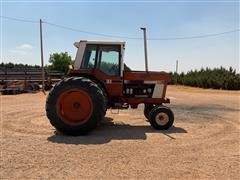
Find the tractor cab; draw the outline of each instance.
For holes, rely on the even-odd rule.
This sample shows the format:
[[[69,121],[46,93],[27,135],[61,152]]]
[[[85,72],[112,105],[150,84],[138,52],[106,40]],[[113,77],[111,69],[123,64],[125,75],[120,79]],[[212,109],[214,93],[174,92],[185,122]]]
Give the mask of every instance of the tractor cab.
[[[75,60],[74,68],[75,70],[79,69],[84,70],[95,70],[100,71],[108,76],[122,76],[123,74],[123,57],[125,45],[125,41],[84,41],[82,40],[79,42],[74,43],[74,46],[78,48]]]

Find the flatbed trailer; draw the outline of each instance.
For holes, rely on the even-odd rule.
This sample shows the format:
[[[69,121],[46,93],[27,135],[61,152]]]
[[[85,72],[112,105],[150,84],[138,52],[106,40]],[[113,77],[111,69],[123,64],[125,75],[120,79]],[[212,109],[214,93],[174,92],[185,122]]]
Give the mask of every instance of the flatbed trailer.
[[[42,87],[42,72],[41,68],[29,68],[21,69],[11,68],[13,69],[0,68],[0,92],[3,94],[17,94],[27,92],[32,92],[39,91]],[[45,70],[45,77],[44,81],[45,85],[45,90],[50,90],[54,83],[55,83],[61,80],[64,76],[64,74],[60,72],[56,71],[51,71]]]

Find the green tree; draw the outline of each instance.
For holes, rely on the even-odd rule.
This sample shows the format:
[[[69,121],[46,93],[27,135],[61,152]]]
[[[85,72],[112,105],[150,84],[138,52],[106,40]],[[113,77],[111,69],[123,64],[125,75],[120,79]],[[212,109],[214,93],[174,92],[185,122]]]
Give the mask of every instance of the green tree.
[[[60,53],[55,53],[51,54],[49,59],[49,63],[50,63],[52,64],[48,67],[52,70],[61,71],[59,72],[64,72],[66,74],[69,68],[69,65],[72,65],[73,63],[71,56],[66,52],[62,52]]]
[[[20,64],[15,64],[11,62],[5,63],[1,62],[3,63],[0,63],[0,69],[27,69],[36,68],[36,69],[41,67],[38,65],[33,65],[18,63]]]
[[[222,89],[235,90],[240,90],[240,74],[235,72],[237,71],[231,67],[230,66],[229,70],[224,68],[225,67],[219,67],[221,68],[216,68],[212,69],[208,68],[197,71],[198,70],[192,71],[192,70],[186,73],[187,74],[181,73],[180,75],[176,73],[171,73],[171,79],[170,84],[179,84],[197,87],[206,88]]]

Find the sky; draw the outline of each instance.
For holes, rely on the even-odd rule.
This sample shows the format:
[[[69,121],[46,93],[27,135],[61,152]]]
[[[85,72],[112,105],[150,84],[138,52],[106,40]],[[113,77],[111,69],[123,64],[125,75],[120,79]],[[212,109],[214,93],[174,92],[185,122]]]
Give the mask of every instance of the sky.
[[[0,17],[1,29],[1,61],[28,64],[36,64],[40,65],[41,60],[40,55],[39,20],[75,29],[92,32],[116,36],[122,36],[143,38],[143,33],[139,27],[147,27],[147,38],[166,38],[192,36],[219,33],[239,29],[239,1],[152,1],[65,1],[2,1],[0,2],[1,8],[1,16],[29,20],[34,22],[24,22],[16,21]],[[209,67],[212,68],[222,66],[228,68],[231,66],[239,72],[239,32],[204,38],[171,40],[148,40],[148,53],[149,69],[155,71],[175,71],[176,59],[179,63],[178,72],[186,72],[191,70]],[[144,70],[144,44],[142,39],[112,38],[68,30],[44,23],[43,26],[43,41],[44,61],[47,65],[50,54],[57,52],[68,52],[74,60],[77,49],[72,44],[82,39],[93,40],[122,40],[126,41],[125,62],[131,69],[138,70]]]

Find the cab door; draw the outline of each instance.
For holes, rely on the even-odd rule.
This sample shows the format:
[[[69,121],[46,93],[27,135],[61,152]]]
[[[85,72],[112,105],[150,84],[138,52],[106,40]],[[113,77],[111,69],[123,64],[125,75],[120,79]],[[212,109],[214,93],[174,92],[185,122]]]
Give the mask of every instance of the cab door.
[[[122,94],[122,79],[120,76],[121,67],[120,63],[121,53],[121,46],[119,45],[99,45],[98,50],[98,58],[97,65],[96,69],[100,71],[105,74],[104,80],[105,82],[105,84],[110,96],[121,96]]]

